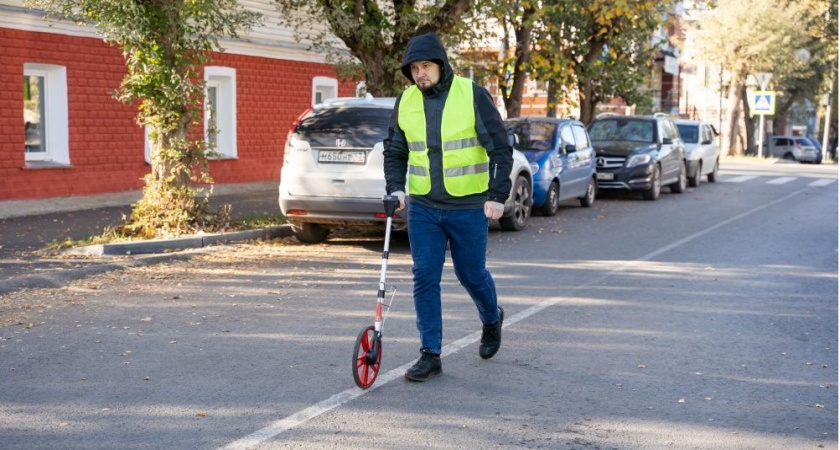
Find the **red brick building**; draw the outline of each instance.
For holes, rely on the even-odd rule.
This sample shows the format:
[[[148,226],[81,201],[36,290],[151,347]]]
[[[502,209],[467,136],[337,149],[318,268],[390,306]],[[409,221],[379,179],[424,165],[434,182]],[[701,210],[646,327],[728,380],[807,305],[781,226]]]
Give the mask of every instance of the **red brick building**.
[[[135,123],[136,107],[120,103],[112,97],[126,71],[120,50],[104,43],[93,30],[68,23],[46,21],[41,13],[26,9],[20,0],[0,0],[0,200],[45,198],[133,190],[143,187],[142,177],[150,170],[144,130]],[[305,46],[294,41],[291,31],[279,27],[272,1],[242,1],[242,4],[269,17],[245,39],[222,41],[225,52],[212,54],[213,60],[204,70],[207,104],[216,106],[205,111],[205,122],[213,120],[219,132],[215,148],[224,157],[210,161],[210,172],[216,183],[231,183],[278,180],[286,135],[292,122],[309,106],[326,98],[354,95],[355,83],[339,83],[331,65],[325,64],[322,56],[307,51]]]

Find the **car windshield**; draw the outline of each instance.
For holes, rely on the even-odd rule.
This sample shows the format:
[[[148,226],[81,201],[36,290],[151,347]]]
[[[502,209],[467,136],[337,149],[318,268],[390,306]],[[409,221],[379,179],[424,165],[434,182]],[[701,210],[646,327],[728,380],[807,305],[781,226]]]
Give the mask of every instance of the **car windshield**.
[[[308,141],[312,147],[334,147],[338,146],[370,148],[387,137],[389,123],[392,110],[384,108],[356,107],[337,107],[335,108],[316,109],[302,119],[294,131],[300,138]],[[341,141],[340,145],[336,141]]]
[[[699,128],[697,125],[683,124],[678,124],[677,126],[682,139],[686,143],[698,143],[699,139],[698,134]]]
[[[605,119],[594,122],[589,129],[589,133],[592,141],[625,141],[654,142],[653,121],[621,119]]]
[[[557,125],[553,123],[530,121],[511,121],[506,124],[509,129],[513,129],[514,133],[519,137],[519,143],[516,147],[523,151],[543,151],[552,149],[556,129]]]

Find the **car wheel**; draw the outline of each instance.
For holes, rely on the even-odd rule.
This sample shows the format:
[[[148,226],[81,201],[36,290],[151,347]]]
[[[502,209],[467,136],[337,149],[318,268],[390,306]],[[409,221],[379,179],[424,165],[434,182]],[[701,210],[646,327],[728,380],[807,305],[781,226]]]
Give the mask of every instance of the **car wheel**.
[[[691,187],[697,187],[700,185],[702,177],[702,162],[698,162],[698,164],[694,176],[688,178],[688,185]]]
[[[546,216],[553,216],[557,214],[559,207],[559,185],[557,182],[553,182],[550,186],[547,194],[546,201],[541,208],[542,214]]]
[[[499,221],[501,228],[508,231],[518,231],[524,228],[527,224],[528,218],[530,214],[532,200],[531,197],[531,191],[529,181],[523,176],[518,177],[514,186],[514,200],[513,211],[509,216],[500,218]]]
[[[660,195],[661,191],[661,171],[658,164],[654,166],[653,180],[650,188],[642,192],[643,198],[646,200],[654,201],[658,199]]]
[[[708,181],[713,183],[717,181],[718,177],[719,167],[719,160],[716,159],[713,171],[707,175],[707,179]]]
[[[680,173],[679,176],[678,181],[670,185],[670,189],[672,193],[683,193],[686,188],[686,165],[684,161],[681,161]]]
[[[293,225],[292,230],[295,236],[300,242],[309,244],[320,243],[326,240],[330,230],[320,225],[311,223],[304,223],[299,225]]]
[[[586,194],[582,197],[578,198],[582,207],[590,207],[594,204],[597,192],[597,183],[594,177],[589,179],[589,183],[587,187]]]
[[[783,157],[784,160],[793,161],[795,161],[795,158],[792,153],[786,153]]]

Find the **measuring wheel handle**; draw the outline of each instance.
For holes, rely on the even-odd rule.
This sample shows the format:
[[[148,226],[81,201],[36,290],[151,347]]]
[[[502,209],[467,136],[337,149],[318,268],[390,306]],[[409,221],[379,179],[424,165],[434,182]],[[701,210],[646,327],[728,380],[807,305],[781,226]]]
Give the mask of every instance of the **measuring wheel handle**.
[[[388,195],[383,198],[383,202],[385,210],[385,213],[388,218],[393,218],[396,211],[399,206],[399,197],[392,195]]]

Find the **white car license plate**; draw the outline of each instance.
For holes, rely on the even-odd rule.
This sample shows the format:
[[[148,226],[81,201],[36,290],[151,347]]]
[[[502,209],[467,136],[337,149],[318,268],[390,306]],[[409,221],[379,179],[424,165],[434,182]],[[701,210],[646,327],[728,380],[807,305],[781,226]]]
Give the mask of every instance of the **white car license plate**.
[[[340,151],[333,151],[321,150],[319,152],[318,161],[322,163],[340,163],[363,164],[365,163],[366,155],[366,151],[354,151],[350,150]]]
[[[597,172],[596,176],[598,180],[612,180],[614,179],[614,175],[615,174],[611,173]]]

